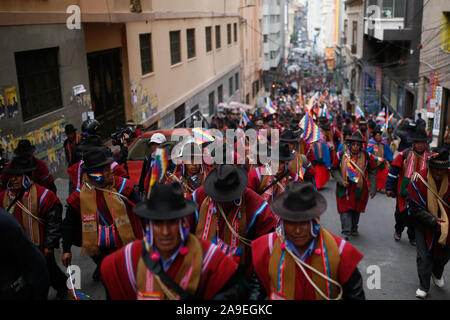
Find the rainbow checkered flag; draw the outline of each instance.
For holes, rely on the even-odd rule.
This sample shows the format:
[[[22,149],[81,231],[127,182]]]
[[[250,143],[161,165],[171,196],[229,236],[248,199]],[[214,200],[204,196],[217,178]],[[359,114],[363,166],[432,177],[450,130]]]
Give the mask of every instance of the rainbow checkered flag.
[[[270,97],[267,97],[266,100],[265,111],[264,113],[265,117],[266,117],[277,112]]]
[[[301,136],[306,142],[310,143],[318,141],[323,139],[323,136],[321,131],[318,127],[314,122],[312,116],[308,113],[306,113],[299,123],[300,128],[302,128],[303,132]]]
[[[347,171],[349,180],[353,182],[358,183],[359,179],[359,175],[356,169],[353,165],[350,160],[350,158],[348,155],[346,162]]]
[[[357,106],[355,110],[356,116],[358,118],[364,117],[364,114],[359,106]]]
[[[386,120],[386,113],[383,109],[382,111],[380,111],[376,118],[376,121],[379,122],[381,123],[379,124],[384,124],[384,123]]]
[[[247,115],[245,111],[241,111],[241,116],[243,120],[244,124],[245,127],[250,121],[250,120]]]
[[[202,144],[208,142],[214,141],[214,137],[208,133],[205,129],[201,128],[193,128],[192,130],[194,135],[194,139],[197,144]]]
[[[168,159],[167,150],[162,148],[158,148],[156,151],[155,157],[151,164],[151,175],[149,184],[149,188],[147,194],[147,199],[149,198],[151,191],[152,187],[158,182],[159,183],[161,182],[167,170],[169,164]]]

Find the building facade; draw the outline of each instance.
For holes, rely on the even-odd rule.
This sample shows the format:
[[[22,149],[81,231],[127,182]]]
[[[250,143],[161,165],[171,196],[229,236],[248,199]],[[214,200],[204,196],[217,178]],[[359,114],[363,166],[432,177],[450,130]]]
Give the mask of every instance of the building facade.
[[[427,129],[433,133],[435,144],[442,144],[444,135],[446,128],[450,123],[450,114],[449,110],[450,102],[450,79],[448,75],[450,71],[450,2],[443,0],[436,0],[424,5],[423,14],[423,25],[421,39],[419,78],[417,105],[417,109],[416,113],[422,113],[424,119],[427,119]]]
[[[64,153],[62,147],[64,124],[71,123],[79,129],[83,120],[93,116],[102,123],[105,138],[130,119],[148,128],[172,128],[197,109],[209,118],[216,113],[217,103],[243,99],[242,86],[240,0],[207,0],[185,1],[146,0],[136,1],[123,0],[109,1],[64,0],[0,2],[0,32],[4,46],[0,54],[2,73],[0,77],[0,122],[3,148],[10,154],[20,138],[29,138],[37,147],[38,157],[46,160],[55,174],[64,172]],[[259,24],[261,19],[256,16],[252,23]],[[262,55],[262,45],[259,53],[257,49],[250,53]],[[249,76],[253,83],[256,76]],[[259,40],[255,37],[252,46]]]

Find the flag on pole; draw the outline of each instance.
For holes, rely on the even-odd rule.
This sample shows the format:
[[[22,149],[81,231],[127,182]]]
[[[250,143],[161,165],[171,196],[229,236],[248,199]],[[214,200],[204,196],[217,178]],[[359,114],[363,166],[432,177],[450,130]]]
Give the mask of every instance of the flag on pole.
[[[241,116],[243,120],[244,124],[245,127],[250,121],[250,120],[246,114],[246,113],[243,109],[241,112]]]
[[[356,116],[356,118],[364,117],[364,114],[358,105],[355,110]]]
[[[192,130],[194,134],[194,139],[197,144],[202,144],[208,142],[214,141],[214,137],[209,134],[205,129],[201,128],[193,128]]]
[[[168,161],[167,150],[162,148],[158,148],[156,151],[155,157],[151,164],[151,175],[149,184],[149,188],[147,194],[147,199],[149,198],[151,191],[152,187],[158,182],[159,183],[161,182],[167,170],[168,166]]]
[[[386,113],[383,109],[382,111],[380,111],[376,118],[376,121],[382,123],[384,123],[385,122],[387,118],[386,117]]]
[[[268,97],[266,98],[265,113],[265,117],[266,117],[277,112],[275,108],[274,107],[272,100],[271,101],[270,97]]]
[[[323,139],[323,136],[321,131],[318,127],[314,122],[312,116],[308,113],[306,113],[299,123],[299,127],[303,129],[303,132],[301,136],[306,142],[310,143],[318,141]]]

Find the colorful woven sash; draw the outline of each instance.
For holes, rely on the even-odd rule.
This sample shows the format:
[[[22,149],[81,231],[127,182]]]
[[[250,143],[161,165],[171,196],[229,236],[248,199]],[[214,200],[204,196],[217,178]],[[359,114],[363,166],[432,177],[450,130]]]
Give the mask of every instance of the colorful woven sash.
[[[422,156],[419,155],[413,150],[408,153],[407,158],[403,161],[404,170],[404,174],[401,182],[400,193],[402,197],[407,197],[407,189],[412,175],[415,171],[419,172],[426,168],[426,161],[423,159],[427,159],[427,151],[424,152]]]
[[[83,183],[80,194],[80,204],[82,223],[82,246],[81,255],[85,255],[94,256],[100,252],[98,245],[99,244],[98,225],[98,210],[96,198],[96,188],[89,188],[86,183]],[[109,211],[113,219],[113,224],[116,229],[123,244],[124,245],[135,240],[135,236],[127,214],[126,206],[122,199],[114,193],[118,193],[113,184],[102,189],[110,191],[111,192],[102,191]]]
[[[184,290],[195,296],[197,290],[199,285],[202,271],[203,259],[203,249],[200,240],[193,235],[189,234],[185,245],[188,250],[186,255],[182,256],[183,261],[174,279],[173,280]],[[142,257],[140,257],[137,267],[136,276],[136,284],[137,300],[178,300],[179,296],[171,289],[169,288],[160,280],[158,276],[152,274],[146,267]],[[152,254],[152,249],[150,249],[148,254]],[[177,257],[178,260],[180,254]]]
[[[366,178],[365,176],[366,166],[366,155],[364,152],[360,152],[356,161],[351,160],[351,153],[342,153],[342,157],[340,165],[340,171],[344,181],[347,181],[356,183],[356,199],[358,200],[361,198],[364,182]],[[347,189],[342,186],[338,186],[338,196],[343,198]]]
[[[274,241],[272,252],[269,262],[269,266],[270,288],[271,292],[270,299],[281,299],[294,300],[296,291],[296,274],[301,272],[293,258],[287,252],[285,247],[282,248],[280,239],[278,236]],[[321,228],[315,244],[311,262],[311,267],[337,282],[340,259],[339,249],[335,240],[329,232]],[[315,273],[311,271],[311,278],[315,285],[330,299],[337,298],[339,291],[337,286]],[[325,299],[316,291],[315,296],[317,300]],[[305,288],[298,288],[299,291]],[[320,254],[315,253],[320,250]]]

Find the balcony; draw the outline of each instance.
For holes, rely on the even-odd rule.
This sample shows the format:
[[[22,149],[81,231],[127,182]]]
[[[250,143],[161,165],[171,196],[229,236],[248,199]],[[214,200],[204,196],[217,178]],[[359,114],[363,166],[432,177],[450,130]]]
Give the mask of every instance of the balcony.
[[[364,20],[365,20],[364,25],[365,34],[373,37],[379,40],[383,41],[400,40],[404,40],[404,30],[405,20],[403,17],[395,18],[369,18],[365,17]],[[371,28],[368,27],[371,26]]]

